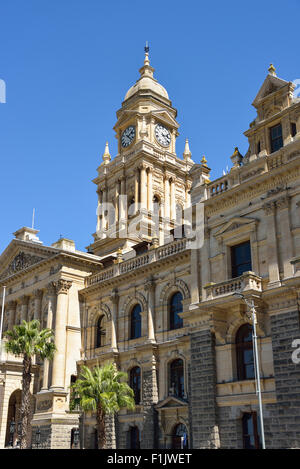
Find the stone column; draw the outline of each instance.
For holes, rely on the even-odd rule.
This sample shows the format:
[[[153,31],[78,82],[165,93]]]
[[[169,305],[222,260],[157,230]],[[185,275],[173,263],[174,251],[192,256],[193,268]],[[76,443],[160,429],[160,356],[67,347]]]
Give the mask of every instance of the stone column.
[[[267,203],[263,206],[266,215],[267,237],[267,249],[268,257],[269,279],[269,284],[280,284],[279,268],[278,261],[278,249],[277,245],[276,224],[275,213],[276,205],[274,201]]]
[[[55,342],[56,350],[53,361],[52,380],[51,388],[64,390],[65,370],[66,334],[68,297],[68,292],[72,284],[71,281],[60,279],[56,284],[57,301],[55,327]]]
[[[111,348],[115,351],[117,351],[117,330],[116,330],[118,311],[118,305],[119,297],[116,289],[112,290],[111,299],[113,305],[111,321]]]
[[[8,317],[8,330],[11,330],[15,324],[15,319],[17,303],[16,301],[9,301],[7,305]]]
[[[153,211],[153,187],[152,168],[149,168],[148,171],[147,175],[148,175],[147,195],[147,205],[148,211]]]
[[[276,203],[277,210],[280,210],[280,218],[281,240],[282,258],[283,264],[284,278],[293,277],[293,265],[289,262],[293,257],[293,238],[291,232],[291,228],[289,208],[289,196],[286,195],[277,200]]]
[[[41,324],[43,327],[42,322],[41,307],[43,292],[42,290],[35,290],[34,293],[34,319],[39,320]]]
[[[29,296],[23,295],[21,298],[21,324],[23,320],[27,321],[28,319],[28,312]]]
[[[148,295],[148,313],[147,317],[148,329],[148,341],[155,342],[154,320],[155,308],[155,283],[153,279],[154,278],[149,278],[145,286],[146,291],[147,289]]]
[[[125,185],[125,176],[121,176],[121,191],[120,189],[121,195],[121,201],[119,209],[120,211],[120,219],[123,220],[126,218],[126,211],[125,198],[126,194]]]
[[[119,219],[119,205],[118,207],[119,201],[119,181],[118,179],[115,183],[115,221],[116,225]]]
[[[183,208],[187,208],[191,206],[191,193],[190,195],[191,184],[189,181],[187,184],[186,182],[185,193],[185,207]]]
[[[102,227],[102,223],[103,217],[102,211],[103,193],[100,189],[98,192],[97,190],[98,196],[98,202],[97,219],[97,231],[101,231]]]
[[[105,213],[107,210],[106,203],[107,205],[107,188],[105,187],[102,192],[103,195],[102,196],[103,201],[102,206],[102,230],[106,230],[107,228],[107,216]]]
[[[141,209],[146,209],[147,205],[147,198],[146,173],[146,169],[144,165],[143,164],[140,168],[140,176],[141,174],[140,183],[140,190],[141,202],[140,200],[141,205]]]
[[[170,181],[171,182],[170,191],[170,217],[173,221],[176,217],[176,213],[175,200],[175,179],[173,176]]]
[[[164,210],[164,215],[166,218],[170,218],[170,188],[169,177],[166,175],[165,174],[164,181],[164,197],[165,201]]]
[[[140,173],[139,168],[136,168],[135,173],[135,179],[134,188],[135,194],[134,192],[135,208],[134,213],[136,214],[138,209],[139,199],[139,177]]]
[[[47,287],[47,300],[48,304],[47,311],[47,328],[52,329],[53,327],[53,321],[55,312],[56,294],[56,290],[55,285],[52,281]],[[40,390],[44,391],[48,390],[49,382],[48,384],[49,374],[49,362],[48,360],[44,360],[43,380],[42,389]]]
[[[201,272],[202,294],[202,298],[205,299],[206,297],[206,292],[204,288],[204,286],[211,282],[210,267],[210,231],[208,227],[204,227],[204,244],[202,249],[200,249],[201,268]],[[193,300],[192,303],[194,302]]]

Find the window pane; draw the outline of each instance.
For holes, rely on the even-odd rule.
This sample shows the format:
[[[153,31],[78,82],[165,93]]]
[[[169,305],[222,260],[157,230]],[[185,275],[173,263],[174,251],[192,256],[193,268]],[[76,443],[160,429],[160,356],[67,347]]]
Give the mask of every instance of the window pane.
[[[252,270],[251,255],[251,249],[250,242],[248,241],[235,246],[234,245],[231,249],[232,271],[232,276],[233,278],[237,277],[241,275],[245,272]]]
[[[170,329],[174,329],[181,328],[183,325],[183,321],[178,314],[179,313],[183,312],[183,307],[182,302],[183,298],[181,293],[177,291],[172,297],[170,303]]]
[[[252,326],[249,324],[243,324],[238,331],[236,337],[237,368],[237,376],[239,380],[252,379],[255,377],[254,368],[254,357],[253,353],[252,332]]]
[[[279,125],[275,126],[270,129],[271,145],[271,151],[274,152],[281,148],[283,146],[282,131],[282,127],[280,123]]]
[[[170,387],[173,391],[175,396],[182,398],[184,397],[184,385],[183,362],[181,359],[177,359],[171,363],[170,370]]]
[[[131,313],[131,339],[137,338],[141,337],[141,307],[140,305],[136,305],[133,309]]]

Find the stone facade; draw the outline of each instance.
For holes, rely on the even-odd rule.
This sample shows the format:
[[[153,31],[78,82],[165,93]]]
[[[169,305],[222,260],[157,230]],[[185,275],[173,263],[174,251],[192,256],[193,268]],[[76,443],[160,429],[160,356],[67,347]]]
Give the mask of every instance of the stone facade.
[[[81,448],[96,448],[96,419],[92,412],[83,414],[69,412],[69,386],[83,364],[91,367],[113,361],[119,369],[126,372],[136,390],[136,407],[134,411],[121,410],[115,418],[107,418],[107,446],[113,448],[242,448],[250,444],[245,424],[249,417],[256,431],[251,442],[252,446],[259,446],[259,409],[250,348],[238,341],[239,334],[251,323],[245,302],[234,294],[240,292],[255,303],[266,444],[267,448],[300,448],[300,364],[291,358],[300,337],[299,313],[300,273],[300,100],[293,96],[294,85],[277,77],[272,66],[253,103],[258,115],[245,133],[249,141],[249,150],[243,157],[237,148],[231,157],[232,167],[228,174],[210,182],[210,170],[204,156],[200,164],[194,164],[187,140],[182,159],[176,155],[177,113],[165,89],[155,81],[147,52],[140,78],[128,92],[117,114],[115,129],[119,152],[112,160],[107,143],[95,180],[98,198],[97,227],[86,253],[77,251],[73,241],[62,239],[48,248],[39,241],[36,230],[23,227],[0,257],[0,285],[8,287],[4,322],[5,330],[25,319],[38,318],[43,325],[54,329],[57,352],[52,363],[34,363],[33,389],[32,446],[36,448],[35,435],[40,430],[40,448],[70,448],[73,428],[80,427]],[[17,408],[16,392],[20,389],[21,363],[16,358],[3,356],[0,366],[0,446],[6,446],[9,441],[8,422]],[[247,259],[236,260],[238,246],[242,246]]]

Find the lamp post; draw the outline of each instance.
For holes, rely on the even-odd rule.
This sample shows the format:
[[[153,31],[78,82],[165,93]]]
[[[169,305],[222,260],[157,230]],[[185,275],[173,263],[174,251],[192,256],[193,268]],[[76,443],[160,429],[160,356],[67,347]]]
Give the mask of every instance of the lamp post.
[[[254,361],[255,369],[256,391],[258,396],[260,421],[261,431],[262,445],[262,449],[265,449],[265,443],[264,426],[263,415],[262,400],[260,380],[260,372],[258,352],[257,341],[256,326],[257,322],[255,305],[253,300],[245,298],[243,294],[239,292],[235,292],[234,295],[242,299],[250,310],[251,311],[251,315],[253,330],[252,337],[253,335],[253,341]]]

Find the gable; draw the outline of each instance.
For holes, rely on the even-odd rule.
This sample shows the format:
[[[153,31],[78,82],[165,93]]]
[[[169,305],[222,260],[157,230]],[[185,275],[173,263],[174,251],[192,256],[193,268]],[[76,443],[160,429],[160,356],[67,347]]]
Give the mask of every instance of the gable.
[[[12,242],[0,257],[0,280],[5,278],[10,277],[22,271],[27,269],[36,264],[50,257],[50,253],[45,250],[39,246],[35,246],[33,243],[21,242],[14,240]]]
[[[258,93],[253,102],[253,106],[256,107],[258,106],[260,101],[261,101],[268,96],[282,88],[291,83],[272,75],[268,75],[265,80]]]
[[[164,110],[159,110],[151,111],[150,114],[155,116],[157,118],[163,122],[168,125],[170,125],[176,128],[179,128],[179,124],[177,122],[171,115],[167,110],[163,109]]]
[[[255,225],[256,227],[257,221],[257,220],[253,218],[245,217],[233,217],[233,218],[223,225],[221,229],[220,229],[215,233],[215,237],[217,238],[226,237],[228,233],[229,235],[233,232],[238,230],[244,228],[251,230],[252,230]]]
[[[185,407],[187,404],[187,402],[182,400],[182,399],[172,396],[170,396],[168,397],[156,405],[156,409],[180,407]]]

